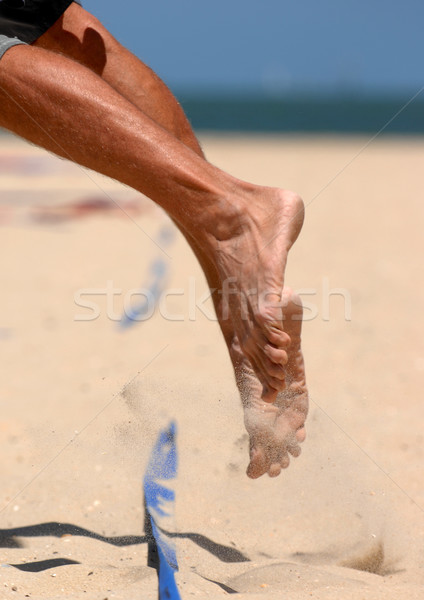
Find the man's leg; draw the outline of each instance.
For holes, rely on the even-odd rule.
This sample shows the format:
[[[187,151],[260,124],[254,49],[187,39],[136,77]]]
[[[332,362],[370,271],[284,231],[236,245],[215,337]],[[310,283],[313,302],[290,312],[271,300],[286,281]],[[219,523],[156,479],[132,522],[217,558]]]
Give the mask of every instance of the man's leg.
[[[300,452],[299,443],[305,439],[304,424],[308,408],[308,402],[303,361],[300,345],[301,317],[300,300],[293,295],[287,299],[284,328],[292,340],[288,351],[289,361],[285,368],[286,389],[280,393],[273,406],[261,402],[261,386],[250,364],[241,351],[231,319],[222,319],[223,308],[221,282],[214,264],[189,231],[183,231],[199,260],[211,289],[215,290],[212,296],[220,325],[229,350],[245,411],[245,421],[250,437],[250,447],[251,461],[247,471],[250,476],[257,477],[266,472],[276,475],[289,464],[289,453],[296,457]],[[60,52],[97,72],[116,90],[199,155],[203,156],[201,148],[181,107],[170,91],[154,72],[115,40],[96,18],[76,5],[71,5],[62,19],[37,41],[38,46]]]
[[[300,201],[292,194],[248,185],[233,179],[199,159],[118,94],[85,69],[49,52],[34,48],[17,47],[8,51],[0,66],[0,83],[4,91],[2,123],[19,134],[55,152],[120,180],[147,194],[164,207],[185,230],[197,232],[196,241],[213,259],[214,265],[221,278],[242,276],[237,289],[242,292],[256,284],[259,289],[270,291],[278,298],[287,251],[297,236],[302,221]],[[269,300],[262,313],[254,302],[249,303],[251,323],[245,324],[237,294],[232,303],[232,312],[240,340],[246,338],[243,350],[249,357],[263,383],[270,392],[270,400],[282,386],[285,338],[276,309]],[[250,256],[251,267],[240,269],[236,254],[241,252],[243,257]],[[258,268],[266,272],[261,281],[255,273]],[[265,257],[261,257],[261,244],[266,244]],[[170,203],[169,199],[179,197],[179,203]],[[269,269],[269,260],[275,264]],[[79,117],[75,121],[75,109]],[[27,117],[23,119],[22,108]]]

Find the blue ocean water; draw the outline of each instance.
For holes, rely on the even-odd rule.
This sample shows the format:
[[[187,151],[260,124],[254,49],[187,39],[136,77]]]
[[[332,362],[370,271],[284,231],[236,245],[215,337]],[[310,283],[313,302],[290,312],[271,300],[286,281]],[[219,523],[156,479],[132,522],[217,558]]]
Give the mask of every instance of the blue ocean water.
[[[308,96],[302,96],[283,98],[252,96],[197,96],[184,94],[177,95],[194,128],[198,130],[232,132],[299,133],[303,132],[318,133],[374,134],[384,127],[384,134],[424,135],[424,94],[419,94],[412,102],[410,97],[398,98],[351,98],[343,97],[315,98]]]

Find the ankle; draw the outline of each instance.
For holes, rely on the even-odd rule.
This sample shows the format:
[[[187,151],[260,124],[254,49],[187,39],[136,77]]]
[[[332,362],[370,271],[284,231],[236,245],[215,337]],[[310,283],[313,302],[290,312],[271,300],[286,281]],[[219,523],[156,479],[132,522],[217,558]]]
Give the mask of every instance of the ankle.
[[[201,227],[209,240],[216,248],[216,244],[235,239],[244,233],[249,226],[249,199],[251,190],[248,185],[243,183],[243,189],[238,189],[228,194],[217,196],[214,202],[209,205],[207,213],[203,217],[203,221]]]

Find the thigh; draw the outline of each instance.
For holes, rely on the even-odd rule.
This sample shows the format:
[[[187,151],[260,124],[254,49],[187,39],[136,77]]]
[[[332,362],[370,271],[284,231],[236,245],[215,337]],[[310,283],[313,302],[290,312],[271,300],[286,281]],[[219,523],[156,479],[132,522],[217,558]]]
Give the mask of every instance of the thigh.
[[[155,92],[160,88],[160,92],[164,92],[166,87],[156,74],[144,63],[125,48],[102,24],[97,18],[78,4],[72,3],[59,20],[34,43],[34,45],[66,56],[80,63],[94,71],[115,88],[122,87],[119,91],[126,95],[125,88],[136,82],[139,94]]]
[[[151,69],[119,43],[105,27],[92,15],[74,2],[68,8],[61,19],[36,41],[35,45],[51,51],[60,53],[82,64],[101,76],[103,80],[157,123],[173,134],[199,154],[202,154],[201,148],[181,107],[169,89]]]
[[[102,74],[106,63],[106,57],[107,47],[113,43],[113,38],[95,17],[83,8],[79,2],[71,2],[60,18],[35,41],[32,45],[64,55],[86,66],[98,74]]]

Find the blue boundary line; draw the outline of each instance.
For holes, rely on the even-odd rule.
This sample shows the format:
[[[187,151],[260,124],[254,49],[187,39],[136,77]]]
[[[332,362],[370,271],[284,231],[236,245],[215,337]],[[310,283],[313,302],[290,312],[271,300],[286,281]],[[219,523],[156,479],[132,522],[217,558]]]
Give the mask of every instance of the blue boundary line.
[[[128,312],[123,315],[119,323],[119,327],[123,330],[128,328],[136,323],[144,320],[149,317],[149,312],[156,307],[165,288],[169,274],[169,264],[161,256],[152,260],[149,266],[148,273],[148,283],[140,289],[144,297],[142,301]],[[159,232],[157,239],[157,244],[161,247],[169,247],[173,242],[175,238],[175,233],[173,228],[166,224]]]
[[[179,569],[174,545],[160,530],[156,524],[156,518],[173,516],[175,504],[175,492],[161,483],[164,480],[171,480],[176,477],[177,471],[176,424],[172,421],[168,427],[160,432],[150,457],[143,484],[145,508],[145,533],[149,537],[148,548],[148,565],[157,569],[159,589],[158,594],[159,600],[181,600],[175,579],[175,573]]]

